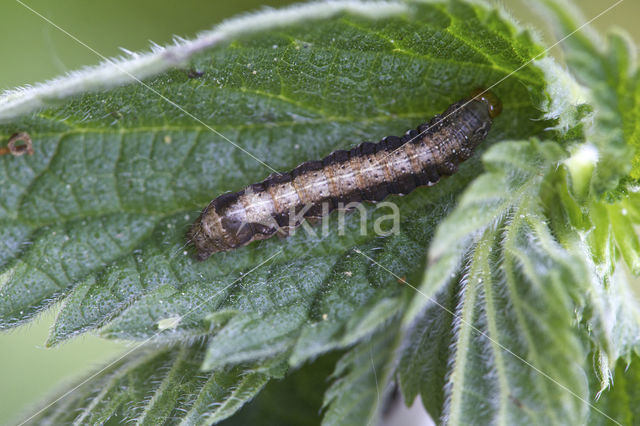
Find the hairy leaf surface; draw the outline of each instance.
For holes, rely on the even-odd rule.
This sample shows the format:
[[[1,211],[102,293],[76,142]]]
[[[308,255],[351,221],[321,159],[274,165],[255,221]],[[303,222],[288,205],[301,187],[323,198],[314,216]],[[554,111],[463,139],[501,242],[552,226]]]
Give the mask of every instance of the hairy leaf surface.
[[[348,216],[344,232],[333,221],[326,236],[300,233],[282,242],[274,239],[197,263],[189,256],[184,234],[199,210],[214,196],[264,178],[270,171],[246,152],[278,170],[286,170],[305,160],[319,158],[338,148],[347,148],[363,140],[403,133],[479,87],[486,87],[519,67],[539,51],[525,33],[517,34],[511,25],[490,11],[458,1],[448,3],[412,4],[402,13],[375,20],[349,13],[308,25],[292,23],[285,28],[237,37],[232,43],[195,55],[184,68],[171,70],[145,83],[233,141],[234,145],[141,85],[132,85],[77,97],[2,126],[0,134],[9,135],[15,129],[29,130],[35,142],[36,156],[1,159],[3,232],[12,236],[13,251],[3,250],[0,324],[5,328],[21,324],[56,300],[66,300],[48,344],[54,344],[81,332],[99,327],[109,337],[167,340],[217,333],[206,364],[213,366],[289,351],[295,363],[334,347],[348,345],[376,328],[376,319],[365,314],[380,303],[380,323],[396,311],[400,288],[391,275],[370,271],[365,261],[349,254],[354,246],[374,254],[401,276],[421,274],[422,257],[434,228],[457,194],[480,169],[477,160],[466,163],[459,174],[436,187],[419,189],[407,197],[391,199],[401,208],[401,234],[386,238],[358,233],[357,215]],[[546,125],[538,108],[546,98],[541,70],[530,64],[495,89],[505,107],[486,144],[509,137],[542,133]],[[367,206],[373,217],[389,213]],[[247,338],[239,344],[236,334],[241,331]]]
[[[592,105],[596,105],[594,123],[590,128],[587,135],[590,143],[597,147],[598,162],[592,184],[594,191],[598,194],[615,189],[621,179],[629,175],[635,179],[640,178],[640,111],[640,72],[636,63],[637,49],[627,34],[621,31],[610,32],[605,40],[591,28],[582,29],[582,24],[586,21],[578,9],[565,0],[545,0],[536,6],[544,5],[547,17],[552,21],[559,38],[574,34],[563,42],[565,56],[571,72],[591,91]]]
[[[412,326],[402,359],[406,364],[398,369],[401,386],[409,399],[419,391],[427,407],[445,422],[454,424],[481,423],[582,423],[588,411],[588,384],[584,381],[587,350],[576,327],[574,309],[583,305],[582,295],[588,287],[588,267],[583,259],[565,250],[552,234],[540,195],[545,181],[565,154],[557,144],[549,142],[502,142],[491,148],[484,156],[487,172],[479,177],[465,192],[456,208],[442,223],[430,248],[428,269],[421,288],[422,299],[416,299],[405,319]],[[429,371],[430,381],[416,382],[412,366]],[[430,294],[438,294],[434,304]]]
[[[32,156],[0,158],[0,330],[23,324],[58,301],[64,302],[47,343],[52,346],[86,331],[147,344],[39,415],[44,422],[214,423],[226,419],[260,391],[270,379],[300,367],[330,351],[344,350],[324,399],[325,424],[363,424],[378,419],[395,378],[408,404],[419,394],[430,415],[446,423],[583,423],[594,416],[592,395],[608,386],[609,368],[637,350],[638,311],[632,300],[629,281],[619,276],[621,258],[636,274],[640,269],[640,245],[633,229],[640,219],[637,194],[628,176],[637,139],[637,71],[621,37],[613,37],[605,52],[584,35],[576,36],[568,62],[579,79],[591,87],[590,105],[584,105],[583,88],[549,58],[543,58],[543,49],[499,11],[476,1],[446,0],[429,2],[335,2],[305,5],[230,21],[194,40],[151,54],[89,70],[31,89],[0,96],[0,143],[17,131],[30,132],[36,153]],[[453,176],[430,188],[419,188],[407,196],[388,198],[400,208],[400,233],[377,236],[373,225],[390,211],[367,203],[365,233],[361,233],[360,214],[332,215],[327,227],[303,229],[286,240],[271,239],[196,262],[184,236],[189,225],[211,199],[330,152],[412,129],[478,88],[492,88],[505,108],[477,153]],[[237,421],[261,418],[291,424],[319,399],[313,394],[298,414],[288,417],[258,400],[245,408]],[[577,28],[568,15],[556,9],[558,29]],[[279,405],[290,381],[264,396]],[[596,116],[592,127],[584,117],[592,111]],[[131,84],[131,77],[144,78],[143,84]]]
[[[192,425],[217,422],[230,416],[258,393],[271,377],[281,375],[277,368],[270,370],[253,365],[237,366],[203,374],[200,368],[205,351],[202,343],[192,345],[163,349],[142,348],[129,353],[105,370],[101,370],[88,381],[84,380],[74,386],[59,400],[28,420],[35,423],[58,424],[69,424],[124,423],[132,421],[150,425],[181,422],[186,425]]]

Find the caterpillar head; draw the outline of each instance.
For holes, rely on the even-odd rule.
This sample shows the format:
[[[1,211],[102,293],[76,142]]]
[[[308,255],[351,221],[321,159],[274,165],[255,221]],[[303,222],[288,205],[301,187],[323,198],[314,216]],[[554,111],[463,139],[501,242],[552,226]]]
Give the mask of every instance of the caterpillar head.
[[[493,119],[497,117],[502,111],[502,103],[498,97],[491,91],[487,89],[478,88],[472,92],[472,98],[479,101],[484,102],[487,106],[489,112],[489,116]]]

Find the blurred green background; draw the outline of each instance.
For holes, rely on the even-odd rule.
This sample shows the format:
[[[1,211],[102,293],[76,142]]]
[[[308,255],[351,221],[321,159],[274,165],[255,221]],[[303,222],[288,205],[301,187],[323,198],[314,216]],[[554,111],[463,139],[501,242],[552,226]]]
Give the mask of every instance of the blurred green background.
[[[232,2],[193,0],[139,0],[135,1],[113,0],[106,2],[79,0],[20,0],[105,56],[121,55],[120,46],[132,51],[142,51],[147,49],[151,41],[160,44],[170,43],[174,34],[188,38],[235,14],[255,10],[269,6],[280,6],[294,2],[281,0],[266,1],[248,0],[236,0]],[[18,329],[0,334],[0,424],[7,424],[31,405],[36,404],[59,386],[83,375],[126,350],[128,346],[91,337],[81,337],[56,349],[45,349],[44,344],[48,330],[55,316],[55,312],[48,312],[33,323]],[[18,86],[39,82],[77,68],[98,63],[100,59],[15,0],[5,0],[0,5],[0,56],[2,63],[0,70],[0,91]],[[640,12],[640,1],[626,1],[596,21],[595,27],[602,30],[615,25],[628,29],[636,41],[640,40],[640,29],[633,24]],[[501,0],[502,4],[524,23],[538,25],[540,21],[527,8],[524,0]],[[591,19],[616,1],[612,0],[580,0],[580,4],[586,17]],[[553,40],[541,26],[547,40]]]

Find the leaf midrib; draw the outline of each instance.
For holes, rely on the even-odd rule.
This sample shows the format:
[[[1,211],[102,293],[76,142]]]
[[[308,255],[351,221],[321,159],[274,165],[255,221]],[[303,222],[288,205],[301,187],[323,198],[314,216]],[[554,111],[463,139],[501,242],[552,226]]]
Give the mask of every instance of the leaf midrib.
[[[502,264],[505,274],[506,287],[509,294],[516,317],[516,322],[521,330],[521,334],[527,342],[528,354],[527,358],[532,360],[532,365],[544,365],[541,361],[540,355],[536,349],[535,341],[529,331],[529,327],[526,326],[527,322],[522,309],[523,304],[519,297],[518,291],[513,285],[515,273],[515,267],[507,256]],[[518,222],[525,222],[520,216],[520,211],[526,211],[526,201],[514,211],[504,238],[504,246],[505,250],[513,252],[510,247],[515,239],[515,231],[518,227]],[[553,405],[546,390],[544,388],[538,393],[542,395],[548,407],[552,407]],[[553,419],[553,424],[561,424],[554,410],[548,410],[550,415]],[[534,368],[527,364],[527,368]],[[542,380],[548,380],[544,376]],[[545,371],[544,374],[549,375]]]

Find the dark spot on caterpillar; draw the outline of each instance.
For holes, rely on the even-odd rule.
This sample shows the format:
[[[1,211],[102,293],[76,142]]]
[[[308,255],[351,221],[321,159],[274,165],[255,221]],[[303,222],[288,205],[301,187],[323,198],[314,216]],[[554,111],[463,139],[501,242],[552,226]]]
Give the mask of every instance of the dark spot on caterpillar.
[[[453,104],[442,114],[406,133],[403,137],[387,136],[377,143],[364,142],[348,151],[340,150],[333,152],[322,160],[303,163],[290,172],[272,174],[261,183],[253,184],[238,192],[224,194],[214,200],[206,207],[190,229],[187,237],[195,245],[198,259],[203,260],[215,252],[231,250],[257,240],[269,238],[277,233],[286,235],[303,220],[323,216],[342,205],[364,201],[380,201],[390,194],[406,194],[419,186],[434,185],[444,176],[450,176],[456,172],[459,164],[471,157],[475,148],[486,138],[494,119],[502,110],[501,102],[494,94],[486,90],[478,89],[467,99]]]
[[[0,155],[5,155],[10,154],[14,156],[21,156],[25,154],[32,155],[34,154],[33,143],[31,138],[29,134],[25,132],[22,132],[13,134],[8,142],[7,147],[0,148]]]

